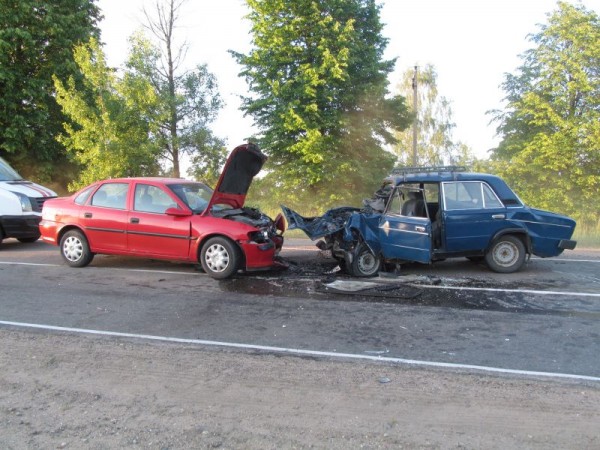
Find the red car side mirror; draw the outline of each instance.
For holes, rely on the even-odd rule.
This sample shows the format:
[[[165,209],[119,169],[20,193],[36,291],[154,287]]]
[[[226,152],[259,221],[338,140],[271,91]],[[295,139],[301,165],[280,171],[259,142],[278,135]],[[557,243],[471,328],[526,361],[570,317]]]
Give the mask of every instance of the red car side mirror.
[[[170,215],[168,216],[183,217],[190,216],[193,214],[189,211],[174,207],[171,207],[165,210],[165,214]]]

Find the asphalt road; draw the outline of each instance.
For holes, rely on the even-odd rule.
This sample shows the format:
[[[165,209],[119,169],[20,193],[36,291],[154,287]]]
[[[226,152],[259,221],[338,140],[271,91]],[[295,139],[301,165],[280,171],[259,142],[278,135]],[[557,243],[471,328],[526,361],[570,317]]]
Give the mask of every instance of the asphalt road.
[[[465,260],[448,261],[431,266],[411,266],[403,269],[399,276],[375,280],[379,284],[374,288],[358,291],[347,283],[351,280],[335,271],[335,263],[315,250],[310,241],[290,240],[281,255],[292,263],[289,271],[241,275],[232,280],[216,282],[189,265],[120,257],[99,256],[85,269],[73,269],[64,265],[56,248],[43,243],[24,244],[8,239],[0,247],[0,322],[12,322],[136,334],[212,341],[340,354],[365,355],[471,366],[600,377],[600,253],[576,251],[548,260],[532,259],[519,274],[501,275]],[[340,293],[340,288],[355,290]]]

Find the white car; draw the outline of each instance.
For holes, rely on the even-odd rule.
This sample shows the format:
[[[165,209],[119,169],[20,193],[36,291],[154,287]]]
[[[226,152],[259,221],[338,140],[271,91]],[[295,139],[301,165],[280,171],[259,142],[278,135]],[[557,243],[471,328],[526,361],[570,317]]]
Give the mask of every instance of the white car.
[[[42,206],[46,200],[56,197],[56,193],[45,187],[24,179],[4,160],[0,157],[0,242],[7,238],[15,238],[22,242],[35,242],[40,236],[39,223],[41,219]]]

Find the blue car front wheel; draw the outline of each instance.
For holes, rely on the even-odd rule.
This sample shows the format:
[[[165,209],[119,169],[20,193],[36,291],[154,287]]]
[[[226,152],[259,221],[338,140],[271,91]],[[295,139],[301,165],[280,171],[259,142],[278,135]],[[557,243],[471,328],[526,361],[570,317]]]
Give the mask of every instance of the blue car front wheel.
[[[361,243],[357,246],[351,266],[351,275],[358,277],[371,277],[377,275],[381,267],[381,256],[373,254],[368,246],[364,243]]]

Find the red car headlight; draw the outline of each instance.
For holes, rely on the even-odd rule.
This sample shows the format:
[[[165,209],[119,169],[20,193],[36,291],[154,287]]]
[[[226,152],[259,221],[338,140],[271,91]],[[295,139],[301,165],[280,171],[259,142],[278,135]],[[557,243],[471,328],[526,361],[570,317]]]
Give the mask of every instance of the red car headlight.
[[[255,231],[248,233],[249,240],[252,242],[259,243],[265,243],[270,241],[270,239],[269,234],[267,230],[257,230],[259,231]]]

